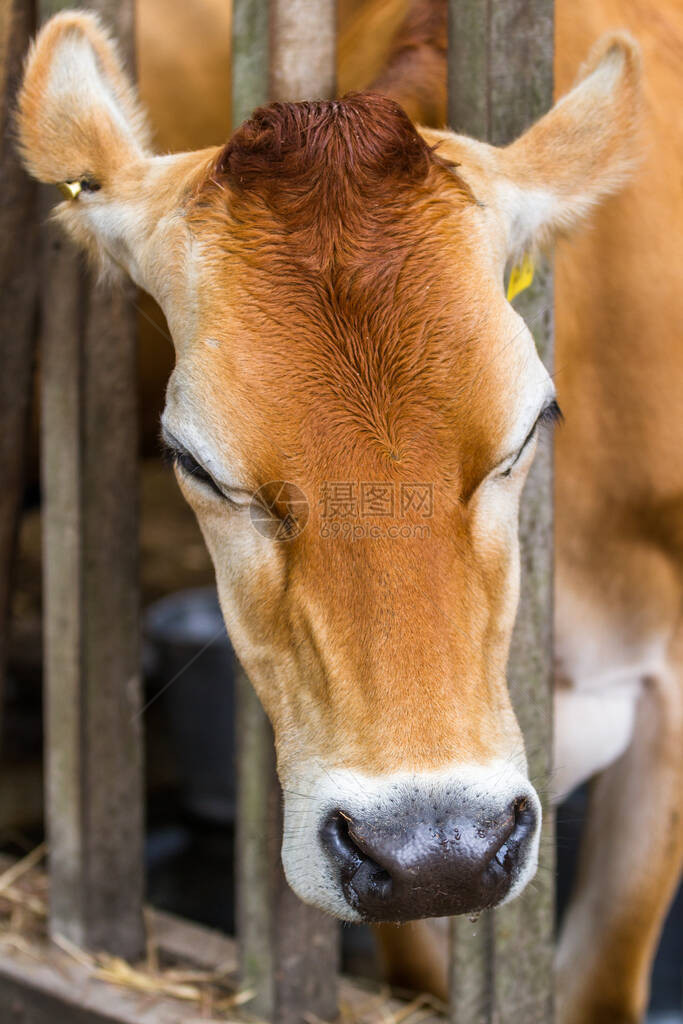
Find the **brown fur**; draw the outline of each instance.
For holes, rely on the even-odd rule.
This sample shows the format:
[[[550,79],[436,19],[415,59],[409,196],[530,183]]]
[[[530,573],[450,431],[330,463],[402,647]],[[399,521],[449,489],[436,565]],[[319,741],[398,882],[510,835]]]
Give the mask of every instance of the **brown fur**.
[[[188,421],[198,421],[246,487],[285,477],[312,494],[329,479],[437,480],[432,538],[420,545],[324,543],[317,537],[321,511],[314,505],[307,534],[252,565],[236,592],[230,532],[250,551],[244,520],[185,479],[181,483],[199,516],[218,568],[226,616],[278,734],[281,773],[311,750],[333,762],[378,772],[397,767],[426,768],[518,750],[519,737],[507,696],[504,671],[517,593],[510,579],[511,535],[482,526],[477,487],[494,464],[511,414],[510,385],[524,372],[506,338],[500,280],[506,252],[529,241],[505,208],[506,184],[557,192],[541,233],[569,228],[633,169],[640,73],[635,47],[621,35],[598,46],[592,63],[607,55],[619,72],[610,89],[585,87],[506,151],[428,131],[423,146],[392,107],[378,124],[375,98],[322,107],[270,108],[229,145],[154,168],[141,153],[121,173],[123,149],[80,148],[83,139],[53,129],[64,120],[45,119],[40,84],[50,45],[36,61],[23,112],[26,154],[32,170],[48,180],[106,156],[100,171],[116,203],[138,203],[137,237],[121,252],[160,295],[173,321],[179,363],[169,394]],[[597,786],[588,839],[591,871],[583,873],[561,949],[561,1024],[603,1024],[607,1019],[636,1021],[643,1012],[653,944],[681,862],[681,592],[678,407],[680,237],[671,227],[676,214],[680,135],[665,98],[675,94],[682,27],[678,7],[602,0],[598,5],[558,5],[558,83],[565,89],[580,59],[599,34],[625,21],[646,47],[646,161],[633,186],[607,204],[573,249],[558,250],[558,386],[568,419],[558,446],[558,633],[570,650],[598,612],[609,619],[611,633],[645,642],[655,629],[664,636],[667,664],[643,689],[633,743]],[[441,103],[445,78],[438,36],[429,31],[397,45],[383,88],[407,97],[427,58]],[[576,592],[587,610],[578,625],[562,606],[562,594]],[[440,141],[439,156],[462,164],[457,176],[429,152]],[[82,210],[70,208],[70,228],[83,238]],[[103,53],[101,66],[119,82],[115,59]],[[411,152],[392,167],[399,137]],[[406,957],[406,943],[397,943],[393,959]]]
[[[318,270],[343,257],[340,248],[365,248],[366,257],[371,261],[368,217],[374,230],[391,229],[398,211],[411,202],[415,186],[424,185],[427,196],[438,168],[451,167],[429,148],[400,107],[386,98],[371,94],[359,94],[340,101],[273,105],[259,110],[237,131],[220,154],[204,188],[210,194],[227,186],[231,189],[230,207],[252,204],[254,218],[263,206],[292,238],[294,248],[306,254],[306,264]],[[444,177],[455,197],[458,185],[466,192],[454,173]]]

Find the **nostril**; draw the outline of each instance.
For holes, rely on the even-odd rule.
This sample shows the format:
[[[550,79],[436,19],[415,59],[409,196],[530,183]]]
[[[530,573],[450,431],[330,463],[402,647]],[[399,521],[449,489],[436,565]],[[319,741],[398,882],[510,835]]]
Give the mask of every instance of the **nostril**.
[[[510,867],[509,863],[510,851],[507,843],[504,843],[497,851],[495,855],[495,859],[500,866],[504,868]]]
[[[343,881],[349,883],[362,870],[364,883],[374,889],[377,895],[387,896],[391,887],[391,876],[388,871],[375,861],[363,850],[353,832],[353,819],[343,811],[337,809],[329,815],[321,828],[321,838],[325,847],[339,867]]]
[[[513,801],[505,818],[500,824],[494,850],[489,854],[491,861],[495,861],[499,866],[509,873],[515,869],[518,859],[520,845],[533,828],[535,821],[535,814],[526,796],[522,796]]]
[[[350,817],[343,812],[338,810],[328,816],[321,829],[321,837],[330,854],[342,866],[346,866],[349,862],[356,861],[360,863],[363,857],[362,851],[357,847],[350,835],[349,831]]]
[[[536,813],[528,798],[525,796],[519,798],[514,802],[513,809],[514,824],[513,833],[516,839],[522,839],[532,831],[535,826],[536,820]]]

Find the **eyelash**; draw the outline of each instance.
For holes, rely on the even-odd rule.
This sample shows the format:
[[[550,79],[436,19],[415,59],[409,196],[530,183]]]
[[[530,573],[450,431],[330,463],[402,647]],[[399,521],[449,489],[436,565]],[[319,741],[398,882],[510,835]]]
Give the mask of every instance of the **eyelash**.
[[[184,450],[169,448],[169,454],[175,465],[181,469],[181,471],[208,486],[218,496],[225,499],[225,496],[211,476],[197,460],[188,452]]]
[[[536,436],[540,427],[544,425],[550,425],[561,423],[563,419],[563,414],[557,402],[554,399],[546,408],[542,410],[533,427],[523,444],[517,453],[513,461],[506,470],[502,471],[499,475],[505,478],[509,477],[513,469],[534,437]]]
[[[507,478],[511,476],[513,470],[521,458],[524,452],[537,432],[534,430],[529,436],[517,454],[513,462],[504,470],[499,473],[499,476],[503,478]]]

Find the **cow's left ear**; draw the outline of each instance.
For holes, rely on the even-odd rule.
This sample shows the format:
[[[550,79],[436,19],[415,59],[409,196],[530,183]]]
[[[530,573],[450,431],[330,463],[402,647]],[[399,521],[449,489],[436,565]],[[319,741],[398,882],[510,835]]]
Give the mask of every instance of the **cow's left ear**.
[[[125,271],[163,305],[181,274],[184,258],[187,235],[182,216],[185,203],[213,166],[218,149],[155,158],[151,153],[145,119],[114,44],[96,16],[79,10],[58,13],[43,26],[28,54],[16,112],[18,145],[26,168],[37,180],[58,185],[66,200],[56,205],[56,217],[74,239],[104,269]]]
[[[639,47],[626,33],[614,33],[600,40],[582,69],[577,84],[543,117],[512,144],[497,151],[492,188],[494,202],[501,214],[507,231],[507,253],[515,257],[536,245],[543,246],[558,233],[570,229],[606,196],[619,190],[629,177],[640,156],[641,65]]]

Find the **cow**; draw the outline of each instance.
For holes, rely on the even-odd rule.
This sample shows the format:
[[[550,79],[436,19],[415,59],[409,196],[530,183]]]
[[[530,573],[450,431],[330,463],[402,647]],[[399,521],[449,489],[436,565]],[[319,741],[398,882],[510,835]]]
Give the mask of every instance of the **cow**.
[[[648,970],[661,921],[680,871],[683,708],[680,667],[681,523],[677,450],[680,295],[668,270],[679,242],[670,228],[679,130],[662,112],[682,20],[671,5],[635,27],[647,50],[664,37],[662,75],[643,78],[638,46],[628,34],[613,31],[595,43],[573,88],[513,145],[499,149],[446,131],[416,127],[397,102],[377,93],[261,108],[221,146],[155,157],[142,111],[111,40],[93,15],[65,12],[44,25],[29,55],[18,110],[19,143],[30,174],[69,191],[56,216],[105,274],[125,273],[157,299],[168,320],[177,356],[161,424],[182,491],[194,509],[215,565],[221,604],[230,636],[273,724],[284,800],[283,863],[289,884],[304,900],[347,921],[410,921],[498,906],[522,892],[536,869],[541,814],[504,678],[519,586],[518,504],[540,433],[559,416],[555,385],[537,355],[531,334],[504,294],[504,268],[526,251],[576,233],[558,246],[558,385],[566,421],[557,439],[557,792],[596,774],[584,866],[558,951],[561,1024],[640,1020],[646,1002]],[[365,499],[373,532],[359,538],[344,525]],[[615,240],[626,265],[624,277],[605,267]],[[579,225],[605,199],[589,233]],[[560,6],[558,24],[579,38]]]

